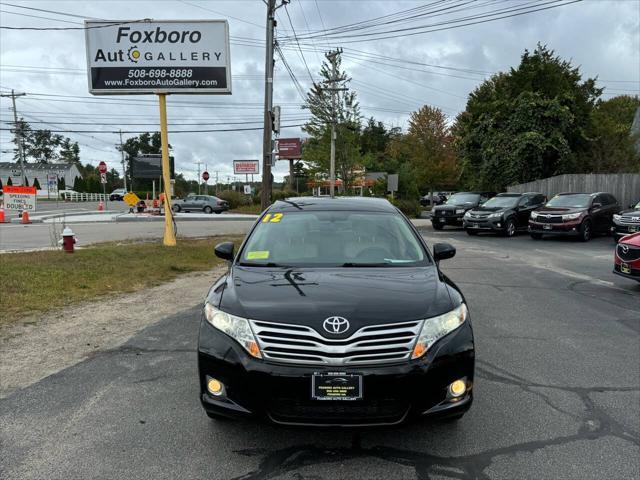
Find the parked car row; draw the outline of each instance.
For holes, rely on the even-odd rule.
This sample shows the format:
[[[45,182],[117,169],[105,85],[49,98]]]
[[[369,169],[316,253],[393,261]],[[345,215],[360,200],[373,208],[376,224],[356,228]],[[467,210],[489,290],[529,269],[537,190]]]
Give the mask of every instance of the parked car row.
[[[458,192],[450,197],[446,202],[433,208],[431,220],[434,229],[441,230],[447,225],[463,226],[468,235],[475,236],[482,232],[498,233],[511,238],[519,231],[527,231],[534,240],[540,240],[546,235],[573,236],[585,242],[590,240],[595,234],[611,234],[616,244],[614,273],[640,281],[640,202],[630,209],[622,211],[618,202],[614,196],[606,192],[588,193],[560,193],[547,201],[546,196],[538,192],[494,194],[490,192]]]
[[[175,212],[201,211],[208,214],[214,213],[219,214],[229,209],[229,203],[214,196],[206,195],[195,195],[191,194],[186,197],[187,198],[175,200],[172,207]]]

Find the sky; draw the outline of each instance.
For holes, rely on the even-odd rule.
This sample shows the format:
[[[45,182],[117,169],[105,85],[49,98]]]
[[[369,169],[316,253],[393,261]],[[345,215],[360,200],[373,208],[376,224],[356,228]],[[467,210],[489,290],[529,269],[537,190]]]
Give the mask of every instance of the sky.
[[[283,55],[301,89],[297,89],[280,56],[276,54],[273,103],[282,107],[282,137],[305,137],[299,126],[309,115],[302,107],[302,96],[310,87],[328,50],[344,47],[343,67],[351,78],[350,88],[356,91],[364,118],[373,117],[389,126],[405,128],[410,113],[427,104],[441,108],[451,120],[465,107],[468,94],[493,73],[516,67],[525,48],[533,51],[539,41],[579,68],[584,78],[597,76],[605,98],[623,94],[640,94],[640,0],[586,0],[573,3],[567,0],[447,0],[433,1],[323,0],[294,0],[277,10],[277,32]],[[27,93],[17,99],[17,112],[36,128],[54,129],[80,143],[82,163],[106,162],[109,168],[121,169],[117,131],[158,130],[158,104],[153,95],[93,96],[88,92],[85,32],[81,29],[83,19],[129,20],[147,18],[158,20],[227,19],[231,40],[232,95],[173,95],[168,98],[169,138],[178,171],[195,180],[199,163],[222,182],[233,176],[233,159],[261,159],[264,91],[264,44],[266,8],[262,0],[90,0],[0,1],[0,42],[0,92],[14,90]],[[544,8],[560,3],[560,7],[489,21],[491,11]],[[0,161],[12,161],[12,133],[0,129]],[[8,128],[13,115],[10,99],[0,99],[0,128]],[[180,133],[176,130],[210,130],[231,128],[256,128],[244,131]],[[273,170],[277,181],[288,173],[288,162],[282,161]],[[66,27],[74,30],[18,30],[5,27]],[[333,29],[357,23],[355,31],[339,34]],[[376,26],[359,23],[383,16]],[[439,26],[417,29],[437,22]],[[136,134],[123,133],[124,139]]]

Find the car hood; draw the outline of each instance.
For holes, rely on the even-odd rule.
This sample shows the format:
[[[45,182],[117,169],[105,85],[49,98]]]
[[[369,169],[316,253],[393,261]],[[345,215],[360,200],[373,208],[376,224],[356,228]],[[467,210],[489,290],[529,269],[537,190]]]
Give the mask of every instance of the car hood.
[[[486,207],[480,206],[473,209],[472,212],[484,213],[491,212],[502,212],[512,209],[509,207]]]
[[[564,214],[581,213],[586,211],[586,208],[580,208],[558,207],[543,207],[536,210],[535,209],[536,213],[541,214]]]
[[[640,232],[632,234],[623,237],[620,241],[620,243],[622,243],[640,247]]]
[[[628,209],[620,212],[620,215],[622,215],[634,217],[640,217],[640,210],[634,209]]]
[[[471,203],[465,203],[467,204],[457,205],[447,204],[434,206],[433,210],[438,211],[454,211],[457,209],[463,209],[467,210],[473,208],[477,206],[477,204]]]
[[[453,305],[447,286],[440,278],[436,266],[392,268],[365,268],[275,269],[235,266],[227,279],[220,303],[220,309],[250,319],[311,326],[320,331],[322,323],[329,316],[340,316],[346,318],[351,324],[351,330],[366,325],[381,324],[432,317],[451,310]]]

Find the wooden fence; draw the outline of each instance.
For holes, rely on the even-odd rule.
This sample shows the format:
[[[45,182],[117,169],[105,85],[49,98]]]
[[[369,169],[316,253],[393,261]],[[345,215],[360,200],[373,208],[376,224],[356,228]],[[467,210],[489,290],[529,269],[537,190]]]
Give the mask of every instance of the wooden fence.
[[[516,193],[531,192],[540,192],[550,198],[556,194],[564,192],[582,192],[586,193],[599,192],[606,192],[615,196],[621,206],[625,208],[640,201],[640,174],[623,173],[621,174],[566,174],[507,187],[507,191]]]

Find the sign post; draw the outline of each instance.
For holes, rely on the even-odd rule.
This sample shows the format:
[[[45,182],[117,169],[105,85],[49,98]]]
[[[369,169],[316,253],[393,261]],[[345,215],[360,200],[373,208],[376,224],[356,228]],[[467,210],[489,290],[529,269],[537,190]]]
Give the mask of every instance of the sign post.
[[[6,185],[3,187],[4,203],[4,207],[8,210],[16,211],[20,212],[27,211],[31,213],[36,211],[36,197],[37,192],[35,187],[15,186],[10,186]]]
[[[165,221],[164,246],[176,246],[171,205],[171,186],[166,101],[167,94],[231,94],[231,69],[228,24],[226,20],[187,20],[157,21],[146,19],[129,21],[117,20],[85,20],[89,92],[96,95],[141,94],[154,94],[158,96],[160,116],[160,123]]]

